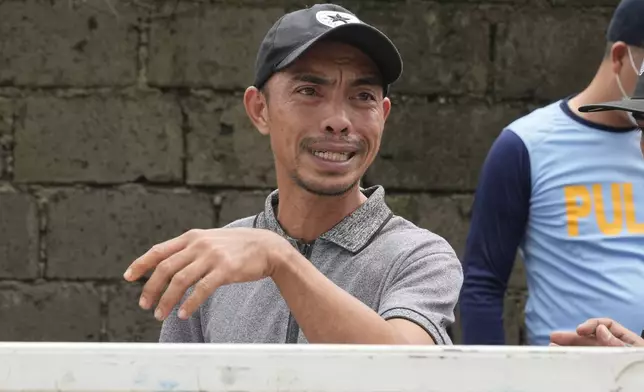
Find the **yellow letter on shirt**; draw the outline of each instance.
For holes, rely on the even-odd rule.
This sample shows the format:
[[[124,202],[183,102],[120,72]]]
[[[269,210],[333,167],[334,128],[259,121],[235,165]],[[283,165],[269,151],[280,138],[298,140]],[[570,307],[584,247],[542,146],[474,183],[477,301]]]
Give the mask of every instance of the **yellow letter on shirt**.
[[[576,185],[574,186],[568,186],[564,187],[566,215],[566,219],[568,226],[568,233],[570,237],[579,236],[579,222],[580,218],[589,216],[591,209],[591,202],[590,193],[586,187],[582,185]]]

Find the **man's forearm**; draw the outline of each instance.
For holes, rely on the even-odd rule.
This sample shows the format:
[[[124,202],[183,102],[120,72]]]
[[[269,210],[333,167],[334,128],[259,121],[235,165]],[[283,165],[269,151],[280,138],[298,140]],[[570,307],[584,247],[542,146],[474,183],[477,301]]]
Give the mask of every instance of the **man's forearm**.
[[[417,333],[411,336],[402,332],[391,323],[387,322],[369,307],[336,285],[320,272],[294,249],[283,249],[276,256],[279,260],[272,277],[307,339],[310,343],[394,344],[433,344],[432,338],[427,334],[418,340]]]

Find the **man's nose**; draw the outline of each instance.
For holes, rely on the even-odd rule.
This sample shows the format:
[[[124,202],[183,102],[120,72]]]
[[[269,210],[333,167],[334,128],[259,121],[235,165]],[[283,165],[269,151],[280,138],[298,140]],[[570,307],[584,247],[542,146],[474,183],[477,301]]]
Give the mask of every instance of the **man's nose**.
[[[349,119],[344,110],[335,109],[333,114],[326,119],[323,124],[325,131],[331,133],[348,133],[351,127],[351,123]]]

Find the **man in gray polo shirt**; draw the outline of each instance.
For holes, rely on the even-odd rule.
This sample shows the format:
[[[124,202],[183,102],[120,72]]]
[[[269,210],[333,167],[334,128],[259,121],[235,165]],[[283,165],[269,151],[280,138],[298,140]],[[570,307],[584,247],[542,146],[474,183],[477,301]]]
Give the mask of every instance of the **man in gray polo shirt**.
[[[399,78],[403,65],[395,45],[383,34],[345,9],[328,3],[286,14],[275,23],[261,44],[257,59],[255,83],[243,95],[247,114],[260,133],[269,136],[275,159],[278,189],[267,198],[263,212],[235,222],[222,229],[194,230],[158,245],[132,263],[124,277],[130,282],[138,279],[149,270],[155,270],[144,287],[139,304],[146,310],[158,302],[154,316],[163,321],[160,342],[280,343],[451,344],[446,328],[454,321],[454,309],[463,279],[461,266],[452,248],[444,239],[393,214],[386,204],[383,187],[360,188],[359,181],[377,154],[391,102],[387,96],[390,84]]]

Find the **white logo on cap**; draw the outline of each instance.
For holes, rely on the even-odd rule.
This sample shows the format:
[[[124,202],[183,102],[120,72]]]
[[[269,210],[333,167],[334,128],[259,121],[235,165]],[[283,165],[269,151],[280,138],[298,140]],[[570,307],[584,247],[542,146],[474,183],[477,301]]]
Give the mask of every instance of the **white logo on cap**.
[[[361,23],[361,21],[355,16],[347,13],[335,11],[320,11],[316,13],[316,19],[321,23],[332,28],[340,25],[352,23]]]

